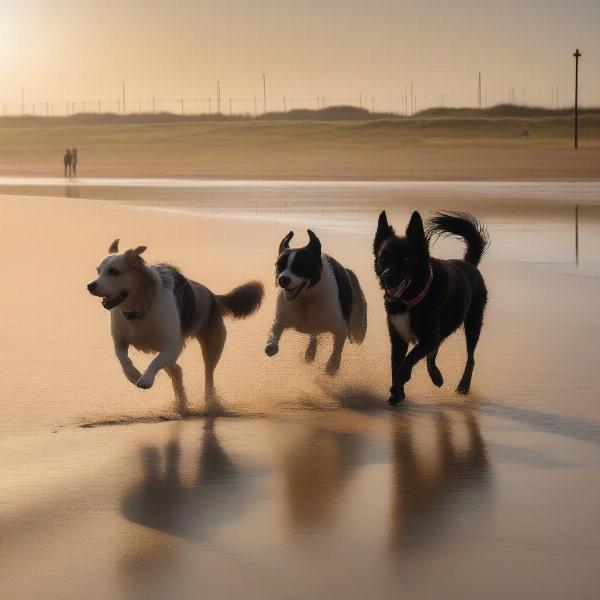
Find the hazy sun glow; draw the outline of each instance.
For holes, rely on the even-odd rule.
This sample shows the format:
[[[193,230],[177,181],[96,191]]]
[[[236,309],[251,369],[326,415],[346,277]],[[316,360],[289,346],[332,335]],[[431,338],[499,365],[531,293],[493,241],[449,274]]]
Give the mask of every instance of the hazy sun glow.
[[[78,103],[78,108],[97,106],[99,100],[114,108],[122,93],[121,82],[125,81],[130,103],[148,110],[154,97],[162,108],[175,109],[181,97],[195,110],[206,110],[220,80],[223,102],[232,101],[234,111],[254,111],[254,98],[262,96],[262,73],[266,75],[270,107],[280,109],[285,95],[288,108],[316,105],[316,98],[325,96],[325,103],[351,103],[388,110],[398,110],[412,81],[419,108],[434,105],[475,105],[477,74],[482,72],[484,100],[488,105],[507,101],[512,90],[514,101],[546,105],[570,103],[572,85],[572,51],[581,47],[582,103],[600,105],[600,79],[595,75],[600,67],[600,3],[594,0],[501,0],[493,3],[460,0],[417,3],[400,0],[133,0],[0,0],[0,79],[3,102],[15,111],[25,94],[26,103]]]

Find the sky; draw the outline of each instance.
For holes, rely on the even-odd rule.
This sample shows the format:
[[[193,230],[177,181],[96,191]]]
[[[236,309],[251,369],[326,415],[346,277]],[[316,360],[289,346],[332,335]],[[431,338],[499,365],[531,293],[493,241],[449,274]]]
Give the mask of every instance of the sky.
[[[24,96],[26,112],[46,113],[48,101],[54,113],[63,113],[76,102],[76,110],[103,110],[115,110],[120,107],[124,80],[127,111],[162,109],[180,111],[183,97],[185,112],[202,112],[215,109],[216,81],[221,82],[221,112],[228,112],[230,97],[233,112],[254,112],[256,96],[258,112],[263,111],[263,73],[266,81],[268,110],[288,108],[315,107],[319,104],[357,104],[378,110],[403,111],[411,81],[417,109],[433,106],[477,106],[478,72],[482,74],[482,104],[491,105],[508,101],[511,88],[514,102],[535,105],[572,105],[575,48],[580,47],[581,104],[600,106],[600,0],[408,0],[0,0],[0,111],[19,113]]]

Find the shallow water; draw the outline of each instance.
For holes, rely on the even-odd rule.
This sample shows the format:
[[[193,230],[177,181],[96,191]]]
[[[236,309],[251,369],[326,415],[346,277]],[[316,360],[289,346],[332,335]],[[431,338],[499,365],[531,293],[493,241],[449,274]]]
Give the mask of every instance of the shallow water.
[[[442,187],[443,205],[427,191],[383,191],[379,185],[329,188],[302,184],[270,190],[274,184],[236,184],[208,190],[185,190],[185,201],[174,187],[161,187],[159,200],[142,187],[98,189],[102,203],[73,198],[0,197],[0,267],[7,283],[0,298],[3,380],[0,395],[0,457],[3,467],[0,508],[2,594],[9,598],[164,598],[168,597],[385,598],[596,598],[600,585],[600,416],[596,342],[600,335],[596,208],[581,202],[580,267],[573,263],[573,194],[563,199],[511,197],[465,198]],[[494,244],[481,267],[492,297],[478,353],[472,396],[465,400],[452,393],[464,364],[464,343],[460,332],[445,343],[438,359],[447,384],[441,391],[431,385],[421,364],[408,387],[408,403],[398,411],[386,408],[389,351],[381,298],[373,277],[370,247],[377,210],[390,206],[391,219],[400,229],[413,208],[477,209],[487,221]],[[167,377],[159,377],[153,390],[139,391],[123,379],[112,353],[106,312],[83,289],[113,238],[121,236],[123,247],[145,243],[148,261],[172,261],[219,293],[250,277],[266,282],[265,306],[250,320],[228,324],[228,343],[217,371],[219,407],[204,404],[200,351],[192,343],[181,356],[192,410],[202,417],[159,423],[176,417]],[[319,232],[326,251],[357,271],[369,302],[369,332],[363,346],[346,348],[340,373],[333,381],[322,372],[330,345],[326,339],[313,366],[303,364],[304,340],[291,334],[283,339],[280,354],[269,360],[262,351],[274,304],[273,265],[279,238],[293,227],[298,245],[308,224]],[[460,245],[447,242],[434,248],[437,255],[460,256]],[[256,199],[258,209],[249,211],[243,197]],[[280,197],[286,210],[273,208]]]

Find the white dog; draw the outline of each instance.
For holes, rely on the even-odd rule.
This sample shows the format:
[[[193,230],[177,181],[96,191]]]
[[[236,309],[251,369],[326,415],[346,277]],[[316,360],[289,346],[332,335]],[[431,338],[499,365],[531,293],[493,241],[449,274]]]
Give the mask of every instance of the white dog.
[[[91,295],[102,297],[102,304],[111,314],[111,330],[116,355],[128,380],[144,390],[152,387],[158,371],[164,368],[171,378],[176,397],[180,404],[186,404],[181,369],[176,363],[187,338],[196,338],[200,344],[205,364],[205,386],[207,394],[214,392],[214,371],[224,348],[226,332],[222,317],[244,318],[255,312],[260,306],[264,293],[262,283],[250,282],[236,288],[226,295],[216,295],[203,285],[188,279],[176,268],[167,264],[148,265],[141,256],[147,247],[141,246],[118,255],[118,239],[109,247],[109,255],[103,259],[97,269],[98,277],[86,286]],[[158,353],[142,375],[133,364],[128,354],[130,345],[144,352]]]

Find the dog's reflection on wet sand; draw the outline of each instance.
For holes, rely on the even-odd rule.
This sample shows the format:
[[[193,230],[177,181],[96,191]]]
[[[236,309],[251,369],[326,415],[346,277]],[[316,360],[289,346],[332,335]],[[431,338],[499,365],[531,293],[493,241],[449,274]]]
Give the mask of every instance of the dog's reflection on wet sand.
[[[350,483],[362,467],[375,463],[387,463],[390,457],[389,483],[383,481],[380,489],[374,489],[372,494],[384,494],[391,489],[389,535],[392,550],[426,544],[445,534],[456,515],[458,506],[477,507],[487,504],[492,477],[484,440],[474,411],[455,409],[438,409],[428,414],[406,411],[399,414],[378,414],[375,419],[388,419],[390,442],[378,439],[375,444],[357,427],[345,429],[339,421],[332,427],[327,419],[309,420],[298,428],[300,432],[274,462],[257,467],[234,461],[218,437],[218,423],[227,424],[227,419],[205,418],[192,476],[189,469],[182,475],[182,449],[181,434],[184,423],[175,423],[174,434],[161,453],[156,446],[142,449],[143,480],[124,496],[121,508],[124,517],[138,524],[196,542],[210,541],[220,528],[242,516],[253,504],[261,489],[266,489],[280,468],[283,487],[282,501],[288,534],[330,527],[345,495],[354,493]]]
[[[490,496],[492,475],[486,447],[475,413],[469,410],[458,410],[446,411],[438,409],[432,417],[434,447],[425,453],[415,433],[415,416],[409,414],[394,415],[390,421],[391,430],[392,474],[392,520],[390,530],[392,550],[426,544],[432,537],[446,533],[459,506],[474,511],[478,506],[485,505]]]

